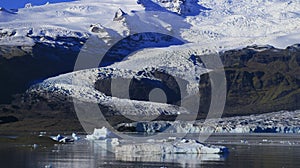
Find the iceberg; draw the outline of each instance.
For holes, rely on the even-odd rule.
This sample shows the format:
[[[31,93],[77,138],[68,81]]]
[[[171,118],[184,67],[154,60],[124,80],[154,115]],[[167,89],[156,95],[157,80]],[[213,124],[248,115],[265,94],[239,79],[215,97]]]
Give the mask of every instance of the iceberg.
[[[86,136],[86,140],[104,140],[109,138],[110,136],[111,135],[112,135],[111,131],[108,130],[110,129],[103,127],[100,129],[95,128],[93,134],[89,135]]]
[[[218,154],[227,153],[229,149],[224,146],[206,145],[199,142],[195,140],[189,139],[183,139],[179,141],[170,142],[154,143],[146,143],[128,144],[120,145],[115,147],[115,152],[117,153],[134,154]]]
[[[224,146],[219,146],[200,143],[199,141],[191,139],[187,139],[177,140],[176,137],[169,137],[168,139],[158,140],[151,139],[145,142],[135,142],[123,140],[120,142],[118,138],[112,138],[112,132],[107,128],[103,127],[100,129],[95,128],[93,134],[85,136],[87,141],[88,140],[95,142],[99,146],[105,149],[111,149],[114,153],[119,154],[129,154],[133,156],[137,154],[222,154],[228,152],[228,148]]]
[[[76,141],[80,139],[80,138],[76,133],[72,133],[72,138]]]

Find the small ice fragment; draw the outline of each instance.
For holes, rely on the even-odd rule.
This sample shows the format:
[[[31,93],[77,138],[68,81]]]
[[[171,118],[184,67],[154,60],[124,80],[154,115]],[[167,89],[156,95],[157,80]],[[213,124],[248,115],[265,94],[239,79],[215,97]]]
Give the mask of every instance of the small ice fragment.
[[[111,145],[115,146],[120,144],[119,141],[119,139],[117,138],[112,138],[111,141]]]
[[[52,165],[50,164],[46,165],[45,164],[45,168],[52,168]]]
[[[38,146],[37,144],[33,144],[33,148],[35,149],[39,147]]]
[[[76,141],[80,139],[80,137],[75,134],[77,133],[72,133],[72,138]]]
[[[74,142],[74,139],[62,136],[59,134],[57,136],[51,137],[50,138],[55,141],[62,143]]]
[[[41,137],[46,135],[46,132],[40,132],[39,136]]]
[[[55,137],[52,137],[53,140],[58,141],[59,141],[64,138],[64,137],[59,134]]]
[[[104,140],[108,138],[109,138],[110,134],[111,136],[111,130],[110,132],[107,128],[103,127],[100,129],[95,128],[93,134],[89,135],[86,136],[86,139],[89,140]]]
[[[240,140],[241,143],[248,144],[248,141],[246,140]]]

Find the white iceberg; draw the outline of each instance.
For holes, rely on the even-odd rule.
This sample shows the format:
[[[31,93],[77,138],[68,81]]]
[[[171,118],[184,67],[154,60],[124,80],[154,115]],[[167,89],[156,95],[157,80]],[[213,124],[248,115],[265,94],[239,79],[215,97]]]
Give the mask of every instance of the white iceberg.
[[[76,133],[72,133],[72,138],[76,141],[80,139],[80,138]]]
[[[111,144],[112,150],[116,153],[121,153],[134,155],[135,154],[216,154],[227,153],[229,149],[224,146],[219,146],[204,144],[199,142],[195,140],[189,139],[176,140],[176,137],[169,137],[168,139],[158,140],[151,139],[146,142],[140,143],[126,141],[122,141],[122,145],[117,137],[116,139],[111,131],[107,128],[103,127],[100,129],[95,128],[93,134],[86,136],[86,140],[94,141],[97,145],[107,149]]]
[[[173,142],[153,143],[148,143],[128,144],[120,145],[115,147],[115,151],[116,153],[137,154],[188,154],[214,154],[227,153],[229,149],[224,146],[206,145],[199,142],[195,140],[187,139],[181,139],[183,140]]]
[[[93,134],[89,135],[86,136],[86,140],[104,140],[109,138],[110,136],[111,135],[112,135],[110,130],[107,128],[103,127],[100,129],[95,128]]]

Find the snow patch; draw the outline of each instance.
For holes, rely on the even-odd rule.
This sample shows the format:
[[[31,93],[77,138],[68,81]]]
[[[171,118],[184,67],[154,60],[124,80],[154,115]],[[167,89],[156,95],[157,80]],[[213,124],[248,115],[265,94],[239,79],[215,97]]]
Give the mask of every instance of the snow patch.
[[[0,15],[0,29],[15,29],[18,35],[25,37],[20,32],[26,32],[30,30],[39,30],[43,27],[49,29],[54,26],[77,33],[76,38],[81,38],[86,33],[88,38],[90,34],[89,25],[98,23],[124,37],[137,28],[147,31],[160,29],[174,33],[174,36],[183,38],[184,40],[204,46],[208,44],[213,45],[220,50],[229,49],[256,44],[263,45],[269,44],[277,47],[284,48],[299,42],[298,38],[299,34],[300,16],[300,1],[264,0],[238,0],[234,1],[222,0],[218,1],[212,0],[203,0],[199,1],[193,0],[139,0],[139,4],[135,1],[125,1],[119,0],[109,1],[88,0],[82,1],[65,2],[58,4],[52,4],[21,9],[17,13],[1,8]],[[160,21],[150,22],[151,18],[149,14],[146,19],[138,16],[138,13],[149,10],[149,6],[159,12],[172,12],[182,14],[192,12],[181,19],[160,18]],[[14,43],[18,44],[19,38],[1,37],[0,44]],[[71,36],[69,34],[58,29],[51,34],[51,38],[58,36],[65,37]],[[115,15],[118,20],[124,17],[125,12],[128,14],[125,19],[129,19],[127,23],[112,22]],[[37,42],[43,42],[36,39],[33,40]],[[55,44],[55,39],[50,42]],[[46,36],[46,34],[41,34],[41,36]],[[152,16],[153,20],[156,16]]]

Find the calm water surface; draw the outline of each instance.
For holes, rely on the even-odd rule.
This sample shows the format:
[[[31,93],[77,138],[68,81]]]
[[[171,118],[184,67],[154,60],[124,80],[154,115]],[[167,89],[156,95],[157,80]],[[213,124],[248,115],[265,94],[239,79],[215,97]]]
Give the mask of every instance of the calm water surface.
[[[117,168],[122,167],[179,167],[241,167],[245,168],[252,167],[300,167],[300,136],[298,135],[258,134],[235,135],[233,134],[223,134],[221,135],[214,135],[208,139],[208,143],[224,145],[229,148],[230,153],[225,155],[211,154],[204,154],[200,155],[194,154],[187,155],[183,154],[171,155],[137,155],[133,156],[116,154],[107,151],[100,147],[98,142],[89,142],[85,140],[78,141],[73,144],[62,144],[45,147],[40,146],[35,148],[31,145],[14,144],[0,143],[0,168],[12,168],[16,167],[29,168],[54,168],[58,167],[65,168],[69,168],[76,167],[80,168],[89,167],[113,167]]]

